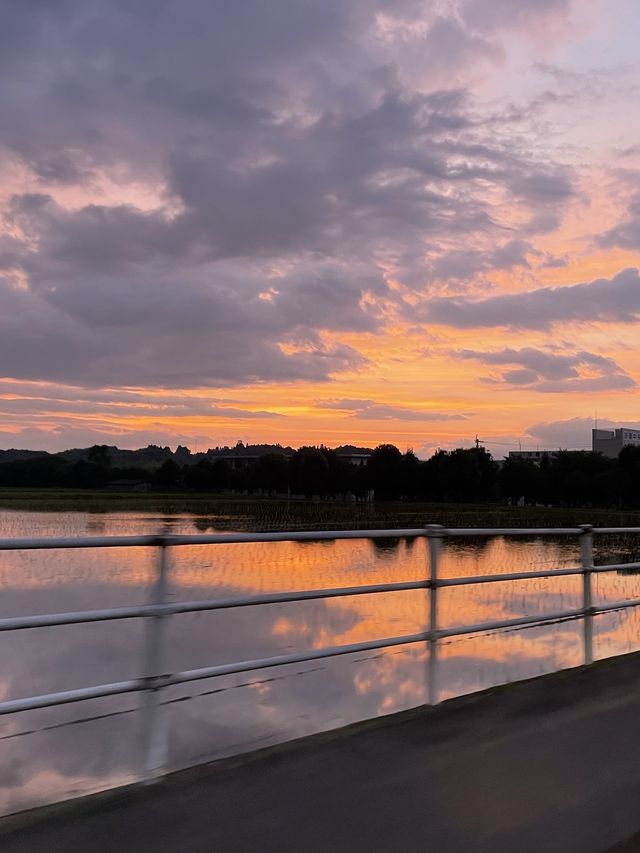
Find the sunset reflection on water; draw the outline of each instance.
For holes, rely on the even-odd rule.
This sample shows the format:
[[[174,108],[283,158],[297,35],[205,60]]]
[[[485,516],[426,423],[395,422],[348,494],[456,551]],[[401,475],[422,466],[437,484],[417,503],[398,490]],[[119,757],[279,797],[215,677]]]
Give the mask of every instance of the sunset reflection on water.
[[[164,692],[170,728],[170,762],[173,769],[425,703],[427,655],[425,647],[409,645],[173,687]],[[4,813],[135,779],[139,767],[141,734],[138,696],[122,696],[0,718],[0,810]],[[179,615],[169,620],[166,672],[424,631],[428,615],[428,591],[419,590]],[[429,569],[424,540],[388,539],[179,547],[170,549],[172,600],[424,579]],[[145,603],[157,556],[150,548],[0,553],[1,617]],[[3,698],[13,698],[138,677],[143,667],[144,620],[133,620],[4,633],[0,693]],[[582,624],[578,621],[447,639],[439,644],[438,686],[441,699],[582,663]],[[555,612],[581,606],[580,576],[446,588],[439,592],[439,627],[446,627]],[[444,540],[439,568],[442,578],[576,566],[579,557],[576,539]],[[1,537],[115,535],[202,532],[207,520],[192,517],[129,513],[111,514],[0,512]],[[606,613],[595,618],[595,657],[617,654],[639,647],[637,610]],[[638,575],[616,573],[593,577],[595,603],[640,597]],[[613,543],[606,561],[617,553]]]

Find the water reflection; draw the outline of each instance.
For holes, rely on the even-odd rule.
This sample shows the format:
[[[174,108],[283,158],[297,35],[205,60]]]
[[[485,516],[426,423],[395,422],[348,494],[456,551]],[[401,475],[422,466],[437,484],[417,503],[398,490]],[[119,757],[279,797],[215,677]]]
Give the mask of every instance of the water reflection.
[[[384,537],[370,540],[370,544],[376,556],[384,560],[387,557],[392,558],[396,557],[401,541],[408,541],[406,540],[402,540],[398,537]]]
[[[425,702],[426,648],[415,646],[364,653],[175,687],[164,696],[170,727],[171,767],[249,749]],[[140,765],[141,723],[136,696],[110,698],[0,719],[0,810],[5,812],[134,779]],[[167,672],[412,632],[424,629],[428,610],[428,593],[415,591],[182,615],[169,620]],[[391,539],[204,546],[170,549],[172,596],[177,599],[424,579],[428,564],[424,540]],[[145,603],[157,556],[152,548],[0,553],[1,616]],[[0,696],[11,698],[136,677],[141,673],[145,625],[142,620],[4,633]],[[581,663],[581,623],[567,623],[473,635],[443,641],[440,647],[439,687],[443,698]],[[565,577],[442,589],[439,596],[439,625],[447,626],[547,613],[581,606],[580,577]],[[440,570],[445,577],[571,566],[578,562],[576,540],[543,541],[533,538],[524,540],[444,540]],[[143,534],[167,530],[180,534],[212,529],[212,521],[185,516],[126,513],[104,515],[0,512],[0,536]],[[615,654],[637,648],[637,610],[603,614],[595,620],[596,656]],[[640,598],[640,580],[636,574],[618,573],[593,577],[594,601]],[[636,541],[606,542],[596,553],[599,563],[637,559]]]

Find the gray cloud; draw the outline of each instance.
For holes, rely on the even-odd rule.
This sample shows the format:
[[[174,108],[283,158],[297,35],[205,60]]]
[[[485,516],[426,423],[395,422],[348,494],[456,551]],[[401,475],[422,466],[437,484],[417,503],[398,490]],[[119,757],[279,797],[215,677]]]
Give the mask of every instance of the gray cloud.
[[[541,446],[549,448],[580,449],[591,449],[591,431],[594,426],[594,419],[586,417],[578,417],[570,419],[536,423],[526,428],[526,434]],[[598,422],[598,426],[605,429],[619,427],[622,423],[600,418]],[[636,421],[624,422],[625,426],[640,429],[640,425]]]
[[[629,268],[621,271],[611,279],[597,279],[592,282],[560,287],[548,287],[526,292],[492,297],[481,300],[458,298],[445,298],[433,299],[425,306],[424,315],[429,321],[459,328],[508,327],[519,329],[545,329],[559,322],[604,322],[637,323],[640,315],[640,279],[637,268]]]
[[[434,21],[426,37],[424,47],[429,53],[433,62],[443,71],[451,73],[456,71],[471,59],[495,62],[502,58],[502,51],[500,45],[468,30],[455,18],[451,16],[438,16]]]
[[[184,434],[173,428],[170,432],[163,426],[135,429],[112,428],[105,424],[82,427],[78,427],[76,422],[69,422],[59,418],[54,428],[33,426],[10,431],[3,429],[9,425],[3,417],[3,428],[0,433],[0,449],[15,448],[22,449],[26,448],[56,452],[75,447],[87,447],[96,444],[115,445],[123,449],[136,449],[150,444],[175,447],[179,444],[187,446],[193,450],[197,441],[200,449],[222,443],[210,435],[204,434]]]
[[[566,267],[569,263],[569,256],[565,254],[561,256],[555,256],[547,254],[544,259],[540,265],[543,268],[559,268]]]
[[[622,158],[630,157],[634,157],[640,154],[640,145],[636,144],[637,145],[631,145],[617,151],[617,155]]]
[[[535,256],[539,254],[530,242],[519,239],[513,239],[505,242],[492,249],[471,248],[457,249],[442,254],[431,264],[429,272],[433,278],[449,281],[456,280],[466,282],[479,272],[487,272],[491,270],[510,270],[518,267],[528,269],[531,265],[527,256],[531,255]]]
[[[342,371],[358,371],[367,360],[353,348],[336,341],[346,331],[377,333],[398,308],[399,294],[386,285],[389,277],[420,294],[435,277],[464,279],[489,268],[526,267],[533,250],[527,236],[556,224],[576,191],[573,169],[533,153],[513,134],[513,116],[484,116],[466,86],[479,65],[502,61],[501,34],[520,26],[525,36],[533,15],[544,26],[563,16],[565,3],[519,3],[515,18],[496,6],[489,33],[475,3],[462,0],[447,13],[419,0],[329,0],[321,5],[293,0],[231,4],[126,4],[66,1],[11,10],[0,38],[0,65],[4,78],[23,82],[0,90],[0,151],[29,171],[43,192],[15,194],[3,217],[11,233],[0,245],[0,363],[6,376],[86,385],[219,386],[269,381],[325,380]],[[524,212],[525,224],[506,235],[487,196],[488,189]],[[94,203],[64,207],[60,189],[77,191]],[[144,206],[107,200],[105,181],[111,197],[151,196]],[[454,247],[462,234],[470,250],[462,254]]]
[[[618,247],[632,251],[640,249],[640,193],[634,196],[629,204],[627,218],[596,238],[597,244],[605,248]]]
[[[503,371],[499,379],[489,377],[482,381],[494,383],[498,382],[513,386],[521,386],[529,390],[548,393],[558,393],[612,390],[633,388],[636,383],[613,359],[585,351],[569,352],[549,352],[530,347],[517,350],[506,348],[498,351],[488,352],[465,350],[455,353],[458,357],[477,361],[487,365],[506,365],[514,368]]]
[[[452,414],[411,409],[405,407],[382,404],[369,400],[342,398],[344,399],[317,401],[316,406],[322,409],[333,409],[347,413],[354,418],[366,420],[392,420],[428,422],[433,421],[454,421],[465,420],[468,416],[464,414]]]
[[[510,29],[518,29],[524,26],[538,26],[550,18],[565,20],[571,8],[571,0],[493,0],[489,4],[480,0],[463,0],[461,6],[462,16],[466,23],[481,31],[490,32],[497,28]]]
[[[152,400],[137,403],[129,402],[120,405],[112,401],[64,400],[54,398],[50,397],[22,397],[6,399],[0,398],[0,414],[8,416],[17,414],[46,418],[68,414],[92,414],[98,417],[116,412],[124,422],[127,418],[148,417],[168,417],[175,418],[196,416],[239,420],[252,419],[270,419],[287,417],[279,413],[262,410],[244,409],[181,397],[181,402],[168,401],[164,397],[156,402]]]
[[[30,288],[0,287],[0,361],[6,376],[88,384],[129,384],[171,387],[237,383],[262,380],[327,379],[334,371],[357,368],[365,361],[352,347],[323,341],[320,329],[374,330],[377,323],[370,309],[357,307],[367,287],[379,287],[379,281],[358,282],[356,271],[334,263],[316,264],[307,276],[303,263],[290,274],[271,281],[259,263],[246,263],[240,270],[229,264],[204,264],[181,271],[176,260],[166,254],[159,234],[151,246],[126,220],[118,231],[134,257],[127,257],[126,251],[105,252],[96,229],[97,252],[90,254],[91,239],[78,238],[78,255],[70,260],[70,243],[59,241],[56,221],[42,237],[51,247],[50,253],[30,253],[23,261],[30,280]],[[260,298],[263,289],[275,284],[281,289],[267,301]],[[49,218],[52,203],[44,204]],[[147,257],[140,261],[134,255],[146,253]]]
[[[537,99],[537,104],[570,104],[578,101],[593,104],[607,98],[610,102],[611,98],[637,95],[638,87],[636,67],[632,64],[617,64],[582,68],[558,66],[547,62],[535,62],[532,69],[551,83],[551,88],[544,91]],[[619,156],[627,156],[633,153],[633,147],[629,146],[616,152]]]

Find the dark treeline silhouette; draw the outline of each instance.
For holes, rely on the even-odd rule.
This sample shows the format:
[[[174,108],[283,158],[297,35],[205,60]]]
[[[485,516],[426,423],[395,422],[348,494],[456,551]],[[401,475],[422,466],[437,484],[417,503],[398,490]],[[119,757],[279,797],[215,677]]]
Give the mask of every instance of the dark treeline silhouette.
[[[350,497],[363,499],[479,503],[501,502],[566,506],[640,506],[640,448],[626,446],[616,460],[586,451],[561,451],[554,457],[546,458],[538,463],[511,457],[499,465],[483,447],[436,452],[430,459],[421,462],[411,450],[403,454],[396,446],[384,443],[373,450],[365,464],[354,465],[327,447],[304,446],[298,449],[276,448],[242,462],[207,453],[192,457],[186,448],[179,448],[183,453],[154,454],[146,447],[145,465],[115,465],[113,449],[99,444],[85,451],[71,451],[60,454],[28,453],[0,463],[0,487],[108,489],[114,491],[155,489],[218,493],[227,492],[279,496],[284,495],[326,498]]]

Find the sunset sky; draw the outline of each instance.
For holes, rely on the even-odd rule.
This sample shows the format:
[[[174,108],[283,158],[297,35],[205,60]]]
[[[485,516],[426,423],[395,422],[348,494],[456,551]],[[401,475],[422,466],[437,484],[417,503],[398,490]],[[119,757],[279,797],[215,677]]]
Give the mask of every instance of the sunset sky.
[[[438,447],[470,446],[477,434],[498,458],[521,446],[588,448],[595,412],[600,425],[640,424],[640,274],[640,4],[635,0],[363,0],[134,0],[49,0],[35,3],[0,2],[0,446],[56,450],[102,442],[127,447],[185,443],[193,449],[244,442],[395,444],[425,457]]]

